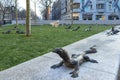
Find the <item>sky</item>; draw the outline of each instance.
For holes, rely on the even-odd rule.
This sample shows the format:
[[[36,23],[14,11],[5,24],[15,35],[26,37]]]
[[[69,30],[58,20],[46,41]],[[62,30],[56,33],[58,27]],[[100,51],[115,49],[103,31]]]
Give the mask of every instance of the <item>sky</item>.
[[[18,6],[22,8],[26,9],[26,0],[18,0]],[[40,12],[38,7],[36,5],[36,13],[39,17],[41,17]],[[34,7],[34,5],[31,1],[31,6],[30,6],[33,11],[35,10]]]
[[[23,8],[26,8],[26,0],[18,0],[18,5]]]
[[[18,6],[22,8],[26,9],[26,0],[18,0]],[[40,18],[41,16],[40,10],[38,6],[36,6],[36,13]],[[31,8],[34,12],[35,8],[34,10],[34,4],[31,0]],[[56,0],[52,0],[54,1]]]

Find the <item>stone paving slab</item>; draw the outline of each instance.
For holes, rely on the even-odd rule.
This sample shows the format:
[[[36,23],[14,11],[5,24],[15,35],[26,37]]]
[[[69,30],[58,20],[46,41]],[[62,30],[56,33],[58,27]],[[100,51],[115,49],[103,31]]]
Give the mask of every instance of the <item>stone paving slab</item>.
[[[81,66],[80,67],[79,77],[75,79],[70,77],[70,74],[69,73],[73,70],[68,68],[67,68],[64,66],[60,68],[56,69],[55,70],[50,68],[51,65],[56,62],[59,62],[59,60],[55,60],[51,58],[49,58],[49,63],[46,62],[48,62],[48,58],[44,57],[40,57],[42,58],[37,58],[35,59],[21,64],[16,67],[16,66],[0,73],[0,80],[114,80],[115,76],[114,74],[107,73],[99,70],[99,71],[95,69],[84,67],[83,65]]]
[[[31,60],[23,63],[16,66],[0,72],[0,80],[116,80],[117,76],[118,69],[119,65],[120,55],[120,49],[118,49],[120,46],[120,33],[117,35],[109,36],[105,35],[107,31],[105,31],[87,38],[74,43],[67,46],[63,47],[69,54],[69,55],[74,54],[74,53],[79,54],[83,51],[89,49],[90,46],[96,45],[98,50],[98,52],[94,54],[88,54],[89,57],[93,59],[96,59],[99,63],[97,64],[88,62],[81,65],[80,68],[79,73],[79,77],[77,78],[71,78],[71,76],[69,73],[73,70],[65,67],[66,66],[59,67],[61,68],[55,69],[56,70],[50,68],[51,65],[58,63],[61,61],[60,57],[54,53],[51,52],[44,55]]]

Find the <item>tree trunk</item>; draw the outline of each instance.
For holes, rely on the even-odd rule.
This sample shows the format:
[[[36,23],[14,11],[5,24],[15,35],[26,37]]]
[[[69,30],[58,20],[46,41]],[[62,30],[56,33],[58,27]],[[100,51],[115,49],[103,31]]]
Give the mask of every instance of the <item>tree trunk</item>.
[[[18,15],[17,4],[17,0],[15,0],[15,9],[16,21],[16,27],[18,27]]]
[[[30,0],[26,0],[26,10],[27,8],[26,17],[26,36],[30,36],[31,34],[31,21],[30,8]]]

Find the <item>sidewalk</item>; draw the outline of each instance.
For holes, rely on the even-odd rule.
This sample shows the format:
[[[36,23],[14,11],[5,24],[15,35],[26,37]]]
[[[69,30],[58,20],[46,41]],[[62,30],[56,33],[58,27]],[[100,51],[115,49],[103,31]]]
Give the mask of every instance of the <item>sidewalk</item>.
[[[120,33],[117,34],[119,35],[115,35],[109,36],[105,35],[106,33],[106,31],[100,33],[87,38],[74,43],[67,46],[63,47],[70,55],[76,53],[76,54],[80,54],[83,51],[89,49],[89,47],[94,46],[92,45],[97,45],[97,50],[99,51],[95,54],[88,54],[89,57],[98,61],[99,63],[97,64],[88,62],[81,65],[80,68],[79,73],[79,77],[77,78],[73,78],[69,77],[72,76],[69,74],[72,70],[68,68],[64,67],[64,66],[57,69],[51,69],[50,66],[54,64],[59,63],[60,60],[59,56],[54,53],[51,52],[44,55],[31,60],[23,63],[16,66],[0,72],[0,80],[116,80],[120,61],[120,48],[119,50],[120,44]]]

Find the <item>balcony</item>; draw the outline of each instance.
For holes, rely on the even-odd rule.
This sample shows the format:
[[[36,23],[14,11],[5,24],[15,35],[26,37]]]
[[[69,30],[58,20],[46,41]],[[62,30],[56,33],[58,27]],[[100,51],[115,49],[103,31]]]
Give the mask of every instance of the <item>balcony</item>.
[[[97,12],[105,12],[105,9],[97,9]]]
[[[80,12],[80,9],[73,9],[73,12],[78,13]],[[72,13],[72,10],[71,11]]]
[[[73,0],[73,3],[80,3],[80,0]]]
[[[105,0],[97,0],[97,4],[104,3],[105,3]]]
[[[105,3],[99,3],[101,4],[97,4],[96,7],[97,11],[100,12],[105,12]]]

